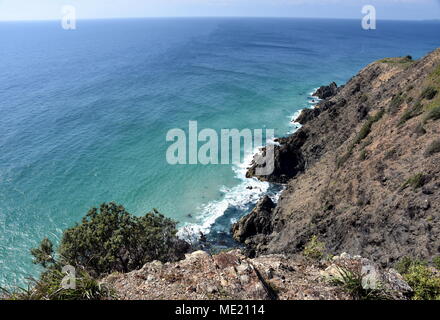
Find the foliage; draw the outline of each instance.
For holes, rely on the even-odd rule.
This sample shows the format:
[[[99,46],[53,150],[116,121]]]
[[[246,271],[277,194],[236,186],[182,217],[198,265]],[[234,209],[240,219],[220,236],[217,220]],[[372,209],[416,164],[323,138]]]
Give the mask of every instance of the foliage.
[[[188,248],[186,244],[176,236],[177,231],[175,222],[163,216],[155,210],[141,217],[136,217],[129,214],[123,206],[112,203],[101,205],[100,209],[92,208],[83,219],[81,224],[75,226],[65,231],[59,248],[59,252],[65,263],[71,265],[83,268],[95,277],[116,271],[121,272],[127,272],[140,268],[147,262],[157,260],[164,262],[177,260],[182,257]]]
[[[401,257],[398,262],[394,265],[394,269],[396,269],[401,275],[406,274],[409,270],[411,266],[416,265],[426,265],[426,262],[419,260],[406,256],[402,257]]]
[[[71,289],[67,288],[65,289],[61,286],[63,278],[67,275],[56,269],[45,272],[39,280],[35,279],[31,279],[31,284],[26,288],[18,288],[11,290],[2,289],[4,295],[7,300],[101,300],[113,298],[114,294],[107,286],[101,284],[90,276],[87,272],[82,271],[76,275],[75,288]]]
[[[390,64],[401,65],[405,67],[409,66],[410,64],[414,62],[414,61],[410,55],[408,55],[404,57],[386,58],[379,60],[379,62],[384,63]]]
[[[367,121],[363,126],[354,141],[355,146],[356,145],[360,143],[360,142],[368,136],[371,131],[371,128],[374,123],[379,121],[383,116],[384,114],[384,110],[382,109],[373,116],[368,119]]]
[[[439,106],[432,108],[428,111],[425,117],[425,122],[429,120],[439,120],[440,118],[440,104]]]
[[[367,151],[364,149],[360,152],[359,159],[361,161],[363,161],[367,159],[368,155]]]
[[[316,235],[315,234],[305,246],[303,251],[303,255],[307,258],[318,261],[319,260],[323,258],[325,253],[326,248],[325,247],[325,243],[319,241]]]
[[[389,107],[389,111],[391,114],[395,114],[397,112],[401,105],[404,101],[404,100],[400,92],[399,94],[394,96],[391,101]]]
[[[385,300],[390,299],[386,291],[379,287],[375,289],[369,288],[364,288],[362,281],[362,275],[360,272],[356,271],[343,267],[338,267],[339,276],[333,278],[331,281],[332,284],[340,287],[356,300]]]
[[[430,86],[430,87],[425,88],[422,92],[420,96],[421,99],[431,100],[436,96],[438,92],[435,88]]]
[[[423,106],[420,101],[417,101],[412,107],[405,111],[400,120],[399,125],[401,125],[403,124],[412,118],[413,118],[419,115],[423,112]]]
[[[369,98],[368,99],[368,95],[364,94],[360,97],[360,102],[363,103],[367,102]]]
[[[374,123],[379,121],[383,116],[385,112],[382,108],[381,110],[377,112],[374,116],[370,116],[368,120],[365,122],[357,136],[356,136],[354,140],[349,146],[347,152],[340,157],[337,158],[336,163],[337,167],[340,168],[350,157],[353,151],[354,147],[364,140],[370,133],[372,127]]]
[[[427,266],[419,264],[415,264],[410,266],[407,273],[403,275],[404,278],[414,291],[413,300],[440,300],[440,277],[430,270]]]
[[[440,256],[436,256],[438,257],[433,258],[433,263],[434,267],[438,270],[440,270]]]
[[[33,262],[44,267],[44,271],[38,280],[32,279],[27,288],[1,289],[6,299],[55,300],[75,300],[106,299],[112,296],[111,290],[98,282],[97,278],[114,271],[127,272],[141,267],[147,262],[154,260],[166,262],[180,259],[189,248],[187,243],[177,238],[176,222],[165,217],[155,210],[141,217],[136,217],[129,214],[124,207],[113,203],[101,205],[99,209],[95,208],[91,209],[83,219],[82,223],[64,231],[57,257],[55,254],[52,243],[48,238],[43,239],[38,248],[32,248]],[[63,266],[72,265],[75,271],[75,289],[64,288],[62,284],[67,274],[63,272]]]
[[[44,268],[48,268],[51,265],[55,264],[54,252],[52,243],[48,238],[44,238],[41,242],[39,247],[37,248],[31,249],[31,255],[34,257],[33,262],[35,264],[39,264],[43,266]]]
[[[402,275],[407,283],[414,291],[413,300],[440,300],[440,277],[428,266],[427,262],[409,257],[402,257],[394,266],[397,271]],[[433,264],[438,267],[440,267],[440,257],[433,259]]]
[[[412,176],[402,185],[402,189],[407,188],[405,187],[410,186],[415,190],[421,187],[425,184],[427,179],[426,176],[421,173],[419,173]]]

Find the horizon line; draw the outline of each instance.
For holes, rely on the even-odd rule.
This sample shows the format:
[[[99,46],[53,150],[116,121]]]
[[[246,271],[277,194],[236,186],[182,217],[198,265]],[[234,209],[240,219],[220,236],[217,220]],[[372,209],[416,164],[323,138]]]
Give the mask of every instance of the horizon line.
[[[77,18],[76,21],[117,20],[128,20],[151,19],[216,19],[223,19],[227,18],[242,19],[305,19],[328,20],[361,20],[362,17],[357,18],[349,17],[351,18],[331,17],[308,17],[286,16],[236,16],[230,15],[232,16],[141,16],[119,17],[107,17],[85,18]],[[63,18],[54,19],[56,18],[49,18],[47,19],[43,18],[41,19],[0,19],[0,23],[3,22],[54,22],[59,21]],[[435,21],[440,21],[440,18],[426,19],[406,19],[384,18],[378,18],[377,21],[405,21],[412,22]]]

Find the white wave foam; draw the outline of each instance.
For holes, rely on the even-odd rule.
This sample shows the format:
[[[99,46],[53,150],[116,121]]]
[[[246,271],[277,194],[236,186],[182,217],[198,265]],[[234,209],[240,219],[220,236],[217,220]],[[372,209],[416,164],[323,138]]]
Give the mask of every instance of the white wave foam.
[[[200,213],[196,218],[198,222],[185,225],[179,231],[179,235],[188,238],[188,236],[197,236],[200,232],[204,234],[208,233],[211,227],[219,217],[223,215],[228,208],[234,207],[240,210],[246,210],[249,205],[257,202],[268,190],[270,186],[269,183],[260,181],[255,178],[246,178],[246,173],[249,166],[250,166],[254,156],[260,150],[256,149],[255,152],[249,154],[245,157],[243,162],[238,164],[234,164],[232,168],[235,174],[235,177],[241,180],[241,181],[238,185],[231,188],[222,187],[221,191],[225,193],[223,199],[208,203],[199,208]]]
[[[197,239],[200,233],[207,234],[212,226],[218,218],[222,216],[229,207],[234,207],[240,210],[246,210],[250,204],[255,204],[263,195],[268,193],[270,185],[268,182],[262,182],[255,178],[246,178],[246,173],[252,162],[256,154],[260,152],[260,148],[256,148],[253,152],[246,155],[243,162],[238,164],[234,164],[232,168],[235,174],[235,177],[242,181],[236,186],[229,188],[223,186],[220,191],[225,194],[223,199],[210,202],[197,209],[201,213],[195,218],[199,221],[195,223],[188,223],[179,229],[178,235],[191,240]],[[299,109],[290,118],[290,124],[293,128],[287,133],[292,134],[302,126],[296,120],[303,109]],[[313,96],[313,94],[318,88],[310,93],[308,98],[315,100],[311,105],[304,108],[313,108],[321,99]],[[282,190],[270,196],[276,204],[283,190]],[[279,142],[272,140],[268,142],[279,146]],[[234,217],[230,223],[237,222]]]

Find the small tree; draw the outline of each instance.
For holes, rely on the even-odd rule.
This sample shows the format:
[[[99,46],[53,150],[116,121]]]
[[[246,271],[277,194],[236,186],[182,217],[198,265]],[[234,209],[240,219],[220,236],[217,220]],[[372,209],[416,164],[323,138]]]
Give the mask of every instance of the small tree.
[[[127,272],[140,268],[149,261],[158,260],[163,262],[181,259],[188,248],[188,244],[176,236],[177,230],[175,222],[154,210],[141,217],[130,215],[123,206],[112,203],[100,205],[100,209],[92,208],[83,219],[81,223],[65,231],[59,248],[59,253],[64,263],[83,268],[94,276],[98,276],[116,271],[121,272]]]

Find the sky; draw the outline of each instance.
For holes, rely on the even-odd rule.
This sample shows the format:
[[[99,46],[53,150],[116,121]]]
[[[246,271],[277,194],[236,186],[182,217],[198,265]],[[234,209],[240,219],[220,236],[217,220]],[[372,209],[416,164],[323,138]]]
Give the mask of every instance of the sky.
[[[375,6],[378,19],[416,20],[431,19],[440,19],[440,0],[0,0],[0,21],[9,20],[43,20],[62,19],[62,6],[69,5],[75,6],[77,19],[127,18],[132,17],[188,17],[211,16],[269,17],[338,18],[350,18],[357,19],[363,16],[361,12],[363,6],[367,4]]]

